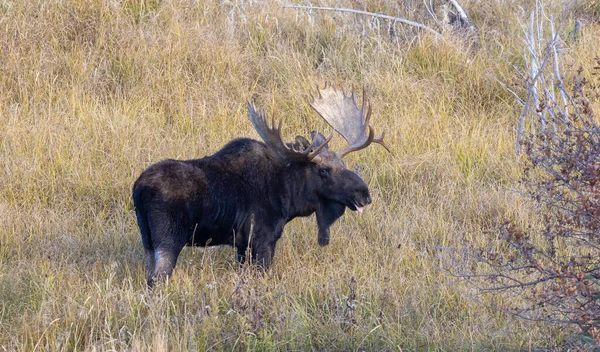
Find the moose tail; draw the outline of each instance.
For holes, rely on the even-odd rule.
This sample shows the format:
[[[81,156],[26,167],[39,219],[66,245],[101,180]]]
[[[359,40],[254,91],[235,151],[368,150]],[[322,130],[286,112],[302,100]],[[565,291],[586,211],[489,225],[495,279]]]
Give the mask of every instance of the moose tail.
[[[136,215],[138,225],[140,229],[143,247],[147,250],[154,250],[152,242],[148,220],[147,214],[144,203],[142,199],[140,190],[134,188],[133,193],[133,197]]]
[[[133,198],[135,209],[138,226],[139,226],[141,235],[142,243],[145,250],[146,261],[148,270],[148,285],[152,288],[153,282],[153,277],[156,265],[155,252],[149,225],[147,209],[146,210],[142,195],[141,196],[142,190],[134,186],[133,193]]]

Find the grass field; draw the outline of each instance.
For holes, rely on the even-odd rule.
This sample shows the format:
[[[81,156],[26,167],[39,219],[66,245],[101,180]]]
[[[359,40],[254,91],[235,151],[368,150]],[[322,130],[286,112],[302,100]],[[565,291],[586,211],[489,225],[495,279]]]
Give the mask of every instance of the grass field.
[[[527,20],[534,1],[464,1],[479,29],[473,46],[446,32],[441,39],[398,25],[392,37],[387,24],[351,15],[281,9],[279,1],[62,0],[0,2],[0,350],[17,351],[170,350],[399,350],[523,350],[560,344],[566,333],[556,327],[518,320],[465,297],[470,289],[443,270],[438,253],[443,246],[459,249],[462,241],[493,241],[495,225],[509,218],[524,227],[537,221],[534,209],[516,190],[521,170],[513,149],[519,105],[491,76],[519,86],[513,65],[523,68],[520,20]],[[385,132],[392,155],[377,145],[347,157],[348,168],[359,166],[375,200],[362,216],[348,212],[333,226],[330,246],[318,247],[315,218],[296,219],[287,226],[270,271],[264,276],[251,267],[238,268],[233,248],[184,249],[171,281],[148,292],[143,252],[130,195],[133,182],[146,166],[166,158],[196,158],[212,154],[234,137],[258,137],[247,117],[246,98],[285,119],[285,136],[306,135],[313,129],[331,130],[305,103],[316,85],[328,81],[367,89],[373,106],[373,126]],[[566,42],[564,63],[589,71],[600,48],[600,28],[589,20],[600,5],[592,1],[573,2],[562,31],[567,34],[577,16],[585,20],[578,42]],[[338,2],[334,5],[390,14],[403,14],[404,6],[387,1]],[[559,15],[567,2],[555,1],[548,11]],[[331,145],[340,148],[342,138],[336,135]]]

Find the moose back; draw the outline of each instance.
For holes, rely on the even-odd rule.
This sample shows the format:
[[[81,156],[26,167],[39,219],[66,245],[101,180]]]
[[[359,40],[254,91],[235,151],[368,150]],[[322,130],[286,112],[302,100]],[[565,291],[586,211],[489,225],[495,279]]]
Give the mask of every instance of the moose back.
[[[295,217],[306,216],[316,213],[318,228],[318,243],[322,246],[329,244],[329,227],[344,214],[346,208],[360,212],[372,201],[368,187],[358,175],[345,168],[342,157],[351,152],[365,148],[373,142],[380,144],[390,151],[383,141],[383,134],[376,138],[369,122],[371,110],[364,91],[362,105],[359,110],[353,92],[349,97],[342,90],[326,84],[309,103],[347,142],[347,147],[337,152],[327,149],[333,133],[327,138],[313,131],[311,142],[299,135],[292,144],[283,142],[281,136],[281,122],[276,126],[274,120],[269,124],[264,112],[258,112],[253,103],[248,103],[249,118],[264,142],[244,138],[234,139],[213,155],[193,160],[165,160],[148,167],[136,181],[133,187],[133,199],[149,271],[147,284],[152,286],[155,280],[171,275],[181,251],[186,245],[200,246],[231,245],[236,247],[238,260],[243,262],[248,247],[254,262],[266,268],[270,265],[285,225]]]

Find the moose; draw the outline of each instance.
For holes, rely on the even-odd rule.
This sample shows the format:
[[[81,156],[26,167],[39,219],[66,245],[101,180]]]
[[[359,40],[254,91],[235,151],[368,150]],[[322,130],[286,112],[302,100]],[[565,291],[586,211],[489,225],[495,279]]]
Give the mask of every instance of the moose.
[[[353,90],[349,96],[340,88],[326,84],[322,90],[317,86],[318,96],[311,95],[309,104],[325,121],[347,141],[347,147],[337,152],[329,150],[328,145],[333,136],[333,131],[326,139],[322,134],[312,131],[311,142],[301,136],[297,136],[294,143],[284,143],[281,134],[281,119],[277,125],[273,116],[270,126],[264,110],[258,111],[254,104],[248,100],[248,111],[251,122],[264,142],[243,138],[234,139],[213,155],[191,160],[165,160],[152,165],[142,172],[133,187],[133,200],[149,272],[147,282],[151,288],[155,281],[171,276],[180,253],[185,246],[202,246],[229,245],[236,247],[238,261],[244,262],[247,250],[254,262],[265,269],[269,267],[275,252],[276,243],[281,236],[285,225],[296,217],[305,217],[315,213],[318,227],[318,242],[322,247],[329,243],[331,225],[344,214],[346,207],[359,213],[372,201],[367,185],[357,174],[345,168],[342,158],[347,154],[366,148],[374,141],[390,151],[383,140],[384,133],[377,137],[369,123],[371,108],[363,88],[361,109],[357,106]]]

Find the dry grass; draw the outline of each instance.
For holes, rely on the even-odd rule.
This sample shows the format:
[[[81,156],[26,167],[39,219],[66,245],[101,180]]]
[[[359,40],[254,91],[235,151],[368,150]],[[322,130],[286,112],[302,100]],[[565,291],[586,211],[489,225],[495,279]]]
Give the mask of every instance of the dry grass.
[[[501,1],[472,3],[472,16],[480,25],[481,48],[471,50],[449,39],[390,37],[382,27],[370,28],[348,16],[281,10],[278,3],[147,0],[68,0],[44,2],[20,1],[0,3],[0,291],[0,349],[21,351],[44,350],[378,350],[507,350],[554,344],[551,328],[516,320],[468,300],[460,293],[467,289],[443,272],[437,254],[441,246],[459,246],[461,238],[485,241],[494,223],[508,217],[522,224],[536,221],[530,206],[513,190],[520,171],[514,157],[514,128],[518,108],[511,97],[487,73],[510,81],[515,74],[509,62],[520,63],[518,4]],[[386,129],[392,156],[375,146],[348,158],[348,166],[361,165],[361,174],[372,190],[374,203],[362,217],[349,212],[333,227],[330,247],[318,248],[314,219],[297,219],[287,226],[269,275],[261,276],[250,268],[238,269],[231,248],[185,249],[172,281],[150,293],[146,290],[143,252],[130,198],[131,184],[145,167],[164,158],[197,158],[217,151],[226,141],[239,136],[257,137],[246,117],[245,100],[252,97],[269,111],[285,117],[287,137],[316,127],[329,130],[304,103],[312,87],[325,80],[367,87],[375,108],[374,125]],[[587,26],[579,43],[570,46],[567,54],[585,66],[600,49],[598,27]],[[364,6],[371,11],[395,11],[385,2],[371,1]],[[583,1],[576,9],[589,10],[590,5]]]

